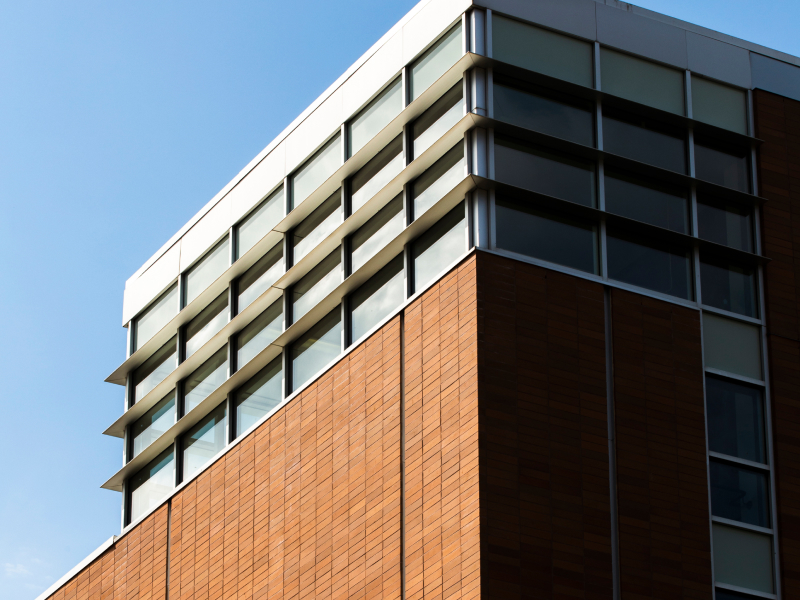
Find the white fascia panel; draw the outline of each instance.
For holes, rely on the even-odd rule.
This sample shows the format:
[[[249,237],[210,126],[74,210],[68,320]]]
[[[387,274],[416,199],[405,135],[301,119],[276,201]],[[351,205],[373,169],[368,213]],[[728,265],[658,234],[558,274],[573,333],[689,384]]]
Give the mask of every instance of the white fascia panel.
[[[178,276],[180,272],[180,262],[181,244],[180,240],[164,253],[145,271],[137,278],[128,280],[125,287],[123,309],[123,324],[127,324],[133,317],[166,289]]]
[[[292,171],[307,159],[331,137],[333,133],[338,131],[343,120],[342,109],[342,92],[341,87],[336,90],[289,135],[286,140],[286,165],[288,173]]]
[[[413,60],[416,56],[436,39],[449,26],[474,3],[470,0],[448,0],[442,1],[430,2],[403,26],[402,32],[403,36],[403,63],[406,64]]]
[[[269,154],[251,171],[237,185],[228,195],[231,203],[231,221],[233,225],[237,222],[271,192],[281,185],[286,174],[285,143],[281,143]]]
[[[402,32],[397,32],[342,85],[342,106],[343,114],[348,118],[353,115],[363,106],[385,85],[389,83],[391,75],[399,73],[404,64],[402,52]]]
[[[230,195],[226,195],[191,228],[183,237],[181,241],[180,270],[185,271],[193,262],[199,258],[218,240],[226,234],[231,225]]]

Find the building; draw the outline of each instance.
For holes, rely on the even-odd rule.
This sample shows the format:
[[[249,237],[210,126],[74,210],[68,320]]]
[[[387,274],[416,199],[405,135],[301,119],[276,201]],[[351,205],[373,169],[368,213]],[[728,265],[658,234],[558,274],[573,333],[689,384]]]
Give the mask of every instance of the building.
[[[122,320],[129,333],[128,358],[107,380],[127,387],[126,407],[105,433],[125,439],[123,466],[103,486],[122,493],[122,529],[41,598],[199,599],[204,598],[623,598],[800,598],[800,241],[792,229],[800,220],[800,59],[613,0],[422,0],[126,282]]]

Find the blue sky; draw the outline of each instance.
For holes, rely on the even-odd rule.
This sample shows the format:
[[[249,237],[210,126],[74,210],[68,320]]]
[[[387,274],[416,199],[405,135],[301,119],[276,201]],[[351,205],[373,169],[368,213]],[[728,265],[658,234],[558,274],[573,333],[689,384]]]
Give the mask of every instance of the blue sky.
[[[122,290],[127,278],[355,60],[415,4],[415,0],[305,0],[301,2],[218,0],[140,0],[136,2],[0,0],[0,257],[0,341],[0,595],[6,600],[31,600],[119,529],[121,497],[98,486],[121,465],[121,442],[100,434],[122,411],[122,389],[102,381],[124,358],[125,331],[121,326]],[[782,0],[763,3],[740,0],[650,0],[637,4],[800,56],[800,2]]]

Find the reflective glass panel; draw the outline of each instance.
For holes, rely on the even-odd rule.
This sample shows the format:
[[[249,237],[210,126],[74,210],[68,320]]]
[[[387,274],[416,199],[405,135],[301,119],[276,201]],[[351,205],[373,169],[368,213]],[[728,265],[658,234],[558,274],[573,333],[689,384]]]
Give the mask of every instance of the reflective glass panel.
[[[228,367],[227,348],[223,348],[215,354],[188,377],[183,384],[183,414],[187,414],[204,400],[228,379]]]
[[[189,323],[186,328],[185,358],[187,359],[191,356],[223,328],[228,322],[228,294],[226,292],[221,295]]]
[[[752,209],[745,207],[709,198],[698,199],[697,208],[699,237],[706,240],[748,252],[753,252],[752,228]]]
[[[273,342],[283,331],[282,299],[279,299],[248,325],[239,333],[236,340],[237,350],[236,367],[240,369]]]
[[[716,582],[767,593],[774,593],[773,577],[772,546],[772,536],[717,523],[712,523],[714,571]]]
[[[605,151],[648,164],[680,173],[686,173],[686,146],[683,132],[674,128],[630,114],[625,114],[604,108],[603,117],[603,147]]]
[[[353,214],[401,172],[404,166],[404,161],[402,151],[402,136],[398,136],[374,158],[353,176],[351,183],[351,199],[350,209]]]
[[[492,52],[495,59],[530,70],[588,87],[593,87],[592,47],[589,43],[494,14],[492,14]]]
[[[341,308],[338,306],[306,333],[301,336],[291,347],[291,356],[292,372],[291,379],[293,391],[302,386],[318,373],[341,353],[341,337],[342,333],[341,318]]]
[[[402,193],[390,202],[373,217],[353,234],[350,241],[351,256],[350,265],[353,272],[362,266],[390,241],[400,233],[404,227]]]
[[[688,216],[688,194],[683,190],[666,186],[621,172],[610,170],[605,172],[605,195],[606,211],[654,225],[683,233],[689,233]]]
[[[770,516],[768,486],[768,479],[765,472],[742,468],[738,466],[714,460],[710,460],[710,473],[709,473],[711,492],[712,515],[766,528],[770,528]]]
[[[695,165],[697,178],[746,193],[750,192],[748,169],[748,159],[749,151],[744,148],[738,148],[717,143],[707,138],[697,137],[695,143]]]
[[[752,317],[757,317],[756,289],[756,275],[754,267],[733,264],[723,259],[707,255],[701,255],[701,277],[702,299],[703,304]]]
[[[132,440],[132,453],[129,459],[135,457],[171,427],[175,424],[176,409],[175,394],[174,390],[160,401],[132,425],[130,433]]]
[[[753,600],[752,596],[741,594],[736,593],[726,589],[717,588],[715,591],[715,600]]]
[[[650,240],[633,237],[621,232],[614,232],[609,228],[607,243],[608,274],[611,279],[680,298],[691,299],[692,295],[690,251],[680,246],[666,243],[655,244]]]
[[[283,250],[283,244],[279,243],[268,252],[239,279],[237,287],[238,296],[237,303],[237,310],[239,314],[244,310],[257,298],[269,289],[280,277],[284,273]]]
[[[139,367],[135,371],[133,376],[134,392],[134,403],[139,401],[165,379],[177,366],[177,337],[174,337],[149,358]]]
[[[174,455],[171,447],[166,450],[130,479],[128,483],[130,491],[130,523],[134,522],[160,503],[163,499],[171,493],[175,486]]]
[[[684,90],[684,72],[605,48],[601,48],[601,74],[602,90],[607,93],[669,112],[682,115],[685,113]]]
[[[183,307],[188,305],[226,271],[230,264],[229,241],[226,237],[184,275],[185,286]]]
[[[378,98],[373,101],[348,124],[348,157],[352,156],[397,116],[402,111],[402,85],[401,78],[397,78]]]
[[[461,25],[458,24],[446,34],[429,50],[411,66],[410,90],[411,100],[415,100],[462,57],[462,36]]]
[[[242,221],[237,227],[237,247],[236,258],[240,258],[277,225],[284,216],[285,208],[285,202],[283,188],[281,187],[271,195],[255,210]]]
[[[760,463],[766,463],[763,405],[761,393],[757,388],[747,386],[733,381],[706,376],[706,399],[708,415],[708,450]]]
[[[420,291],[447,267],[451,265],[466,252],[466,224],[464,203],[462,202],[446,215],[435,225],[413,242],[412,249],[413,271],[413,286],[415,292]]]
[[[698,120],[745,135],[747,134],[747,99],[744,91],[692,75],[691,85],[693,117]]]
[[[226,402],[222,402],[218,407],[188,431],[182,438],[182,481],[186,481],[199,471],[213,458],[223,450],[227,443],[227,435]]]
[[[703,312],[703,331],[705,366],[759,380],[762,378],[761,359],[760,327],[751,324],[722,317],[707,312]]]
[[[291,208],[296,207],[332,175],[342,164],[341,149],[341,142],[340,135],[338,134],[330,141],[296,172],[291,178]]]
[[[495,177],[498,181],[587,206],[595,206],[595,166],[593,162],[552,152],[506,138],[495,136]]]
[[[463,144],[459,143],[414,181],[413,185],[414,219],[418,218],[427,210],[442,198],[464,179],[466,162],[464,156]]]
[[[463,91],[463,82],[459,81],[456,85],[451,88],[448,92],[420,116],[413,124],[413,158],[417,158],[429,148],[458,122],[462,117],[464,112]]]
[[[403,258],[401,254],[390,262],[390,263],[352,294],[350,298],[350,338],[353,342],[357,341],[394,310],[403,303],[405,298],[404,285]]]
[[[134,343],[133,350],[134,352],[141,347],[148,341],[170,321],[174,317],[178,314],[179,309],[178,300],[178,286],[175,284],[142,313],[134,322]]]
[[[235,414],[236,436],[238,437],[255,425],[258,421],[280,404],[282,399],[281,389],[282,385],[281,357],[274,360],[236,392],[235,398],[236,416]]]
[[[343,211],[341,201],[341,190],[337,190],[321,205],[293,230],[292,234],[293,252],[293,264],[299,263],[305,256],[342,223],[343,219]]]
[[[292,298],[292,322],[296,322],[339,285],[342,281],[341,256],[341,249],[337,248],[291,288]]]

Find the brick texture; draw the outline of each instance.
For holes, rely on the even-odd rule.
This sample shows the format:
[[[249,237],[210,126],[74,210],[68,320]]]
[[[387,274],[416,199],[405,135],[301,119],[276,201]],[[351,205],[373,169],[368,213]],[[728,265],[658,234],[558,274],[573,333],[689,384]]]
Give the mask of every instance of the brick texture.
[[[706,600],[712,597],[711,567],[700,320],[697,311],[616,289],[611,293],[613,343],[619,538],[621,595],[627,600],[693,598]]]

